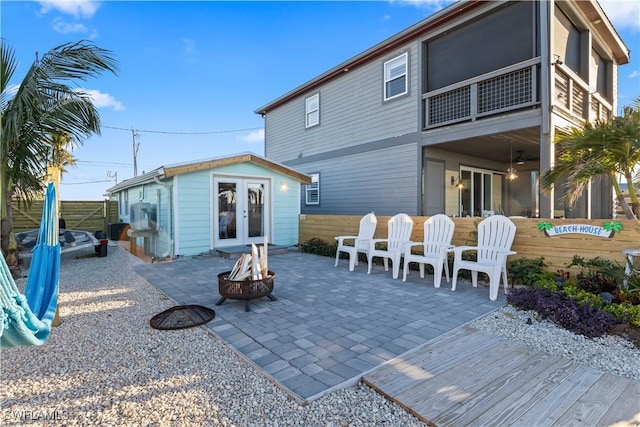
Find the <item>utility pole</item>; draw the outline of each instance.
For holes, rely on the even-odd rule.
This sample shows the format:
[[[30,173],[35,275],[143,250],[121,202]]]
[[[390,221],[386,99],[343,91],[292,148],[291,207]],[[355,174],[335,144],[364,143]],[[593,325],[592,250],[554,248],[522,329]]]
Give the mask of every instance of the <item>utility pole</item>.
[[[117,186],[118,181],[117,176],[117,171],[114,171],[113,173],[110,171],[107,172],[107,177],[110,178],[115,178],[115,183]]]
[[[134,177],[138,176],[137,175],[137,155],[140,144],[141,143],[136,143],[136,138],[139,138],[140,134],[135,130],[132,127],[131,132],[132,130],[133,151],[133,159]]]

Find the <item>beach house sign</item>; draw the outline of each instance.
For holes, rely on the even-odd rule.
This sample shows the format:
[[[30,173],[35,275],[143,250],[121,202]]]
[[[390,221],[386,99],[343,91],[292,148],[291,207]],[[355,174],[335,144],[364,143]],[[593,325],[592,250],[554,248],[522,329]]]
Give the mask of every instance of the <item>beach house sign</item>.
[[[554,225],[550,222],[542,221],[538,223],[538,229],[550,237],[566,234],[584,234],[598,237],[611,238],[616,232],[620,232],[622,229],[622,224],[614,221],[604,223],[602,226],[587,224],[570,224]]]

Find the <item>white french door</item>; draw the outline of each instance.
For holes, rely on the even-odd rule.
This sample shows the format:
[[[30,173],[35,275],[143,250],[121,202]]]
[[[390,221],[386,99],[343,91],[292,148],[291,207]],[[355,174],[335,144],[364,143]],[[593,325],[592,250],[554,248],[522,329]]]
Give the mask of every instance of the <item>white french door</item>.
[[[269,236],[270,214],[270,181],[266,179],[258,179],[242,177],[214,177],[213,212],[214,247],[218,247],[238,245],[244,245],[252,243],[264,243],[264,236]]]

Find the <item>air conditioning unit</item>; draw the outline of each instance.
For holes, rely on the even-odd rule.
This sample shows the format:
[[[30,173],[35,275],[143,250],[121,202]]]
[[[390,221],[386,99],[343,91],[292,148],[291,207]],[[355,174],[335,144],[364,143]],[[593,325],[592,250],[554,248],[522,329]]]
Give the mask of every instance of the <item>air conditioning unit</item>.
[[[156,206],[145,202],[133,203],[130,206],[130,225],[133,230],[147,230],[155,228],[156,218]]]

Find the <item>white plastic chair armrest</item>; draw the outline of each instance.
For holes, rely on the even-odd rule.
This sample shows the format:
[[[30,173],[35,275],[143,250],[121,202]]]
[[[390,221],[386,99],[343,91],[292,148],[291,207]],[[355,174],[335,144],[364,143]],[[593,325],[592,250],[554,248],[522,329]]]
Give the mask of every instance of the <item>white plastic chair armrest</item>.
[[[475,246],[454,246],[452,249],[455,254],[461,253],[465,251],[477,251],[479,247]]]
[[[379,239],[371,239],[371,241],[373,244],[383,242],[388,242],[388,239],[383,239],[377,238]]]
[[[422,246],[423,244],[423,242],[417,242],[409,241],[405,243],[404,247],[404,251],[406,255],[411,255],[411,251],[412,247],[417,246]]]
[[[338,240],[338,245],[342,245],[344,241],[344,240],[349,239],[357,239],[358,236],[338,236],[334,238],[337,240]]]

